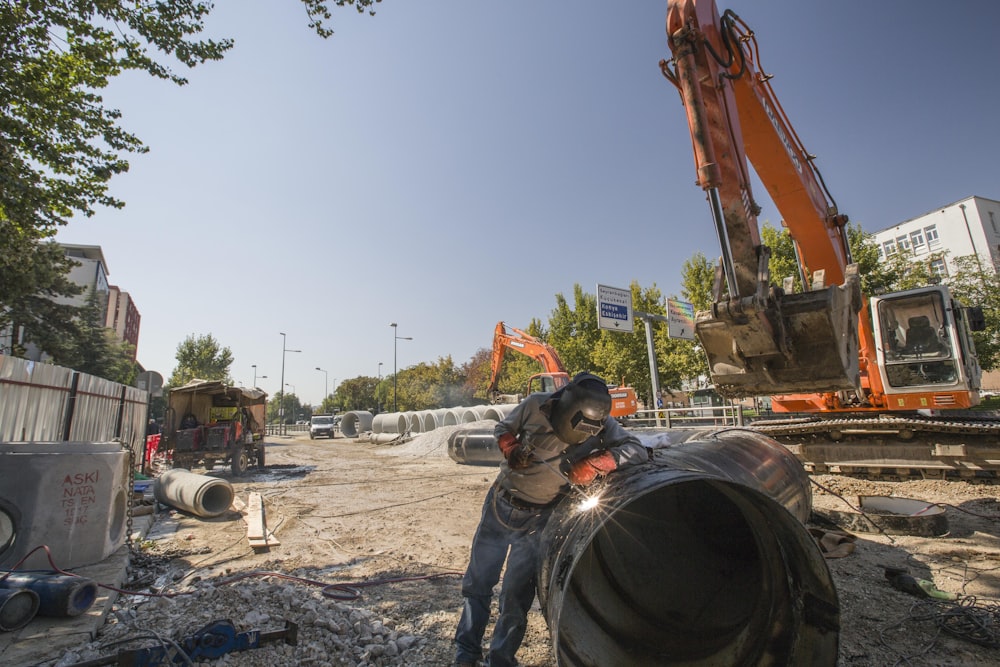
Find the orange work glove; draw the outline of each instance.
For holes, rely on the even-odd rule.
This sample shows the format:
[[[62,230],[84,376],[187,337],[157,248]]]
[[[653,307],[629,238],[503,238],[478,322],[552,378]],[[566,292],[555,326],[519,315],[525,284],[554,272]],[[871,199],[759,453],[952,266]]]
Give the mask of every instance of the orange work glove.
[[[568,474],[568,478],[571,483],[577,485],[588,485],[599,475],[605,475],[617,469],[617,464],[612,453],[606,449],[592,454],[578,461],[572,465]]]
[[[498,439],[498,445],[506,460],[509,467],[513,470],[519,470],[529,467],[532,457],[531,450],[518,441],[514,435],[508,432],[501,435]]]

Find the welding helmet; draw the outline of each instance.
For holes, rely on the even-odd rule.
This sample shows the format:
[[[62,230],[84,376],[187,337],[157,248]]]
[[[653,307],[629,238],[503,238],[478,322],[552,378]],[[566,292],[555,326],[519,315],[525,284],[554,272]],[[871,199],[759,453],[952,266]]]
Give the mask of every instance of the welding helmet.
[[[573,445],[582,443],[590,437],[598,435],[604,429],[604,422],[610,413],[612,400],[605,381],[597,376],[589,373],[580,373],[574,377],[568,385],[552,396],[555,400],[552,407],[550,420],[556,434],[562,441]]]

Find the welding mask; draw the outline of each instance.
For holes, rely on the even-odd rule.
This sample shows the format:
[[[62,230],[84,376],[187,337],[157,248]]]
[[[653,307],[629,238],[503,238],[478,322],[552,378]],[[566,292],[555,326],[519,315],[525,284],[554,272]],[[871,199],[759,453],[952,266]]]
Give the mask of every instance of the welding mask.
[[[564,442],[574,445],[579,444],[591,437],[596,436],[603,430],[605,420],[609,416],[612,402],[606,383],[600,378],[589,373],[580,373],[565,387],[559,391],[552,408],[550,421],[557,436]]]

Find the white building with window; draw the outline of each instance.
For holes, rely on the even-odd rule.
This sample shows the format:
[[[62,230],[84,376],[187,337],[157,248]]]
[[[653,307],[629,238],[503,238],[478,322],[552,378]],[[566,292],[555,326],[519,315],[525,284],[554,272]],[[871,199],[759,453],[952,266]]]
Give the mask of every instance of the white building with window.
[[[954,258],[975,255],[983,270],[1000,271],[1000,201],[972,196],[874,233],[873,240],[877,243],[880,258],[890,257],[902,249],[912,251],[913,261],[926,261],[933,273],[943,276],[952,275],[955,271]]]

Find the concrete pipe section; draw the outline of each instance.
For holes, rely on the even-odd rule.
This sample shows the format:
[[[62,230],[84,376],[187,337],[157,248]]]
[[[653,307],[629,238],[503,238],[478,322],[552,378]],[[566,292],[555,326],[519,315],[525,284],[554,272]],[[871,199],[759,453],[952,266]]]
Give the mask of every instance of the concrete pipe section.
[[[154,497],[159,502],[204,518],[219,516],[227,510],[233,502],[234,492],[230,483],[224,479],[203,475],[195,474],[187,470],[178,468],[165,471],[154,482]]]
[[[823,556],[803,524],[812,505],[808,477],[796,459],[773,440],[742,428],[699,434],[698,439],[652,450],[650,464],[609,475],[601,490],[586,490],[600,495],[596,504],[585,509],[580,496],[569,496],[557,507],[543,533],[538,594],[551,632],[557,663],[562,667],[617,667],[681,665],[788,665],[833,666],[838,662],[839,602]]]
[[[47,545],[58,568],[70,569],[102,561],[124,544],[127,530],[128,486],[128,453],[117,443],[65,442],[0,444],[0,567],[10,567],[26,556],[19,569],[47,569],[51,567],[46,553],[37,547]]]
[[[344,436],[353,438],[364,432],[371,431],[373,423],[373,415],[367,411],[351,411],[343,414],[340,424],[340,428],[341,432]]]

